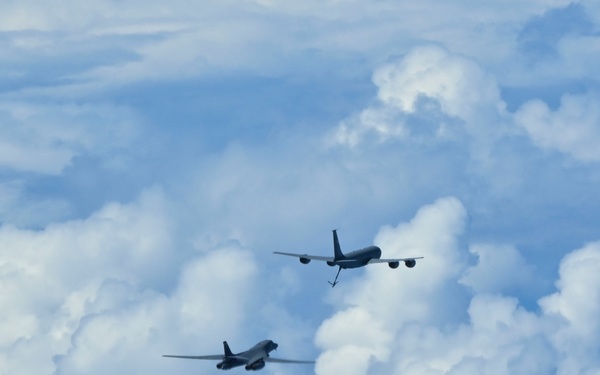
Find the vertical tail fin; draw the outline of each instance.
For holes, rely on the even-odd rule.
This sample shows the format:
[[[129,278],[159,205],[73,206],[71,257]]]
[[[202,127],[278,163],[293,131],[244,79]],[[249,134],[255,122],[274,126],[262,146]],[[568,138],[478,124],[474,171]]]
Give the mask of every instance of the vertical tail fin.
[[[333,232],[334,252],[334,260],[338,260],[346,258],[345,257],[341,250],[339,243],[336,229],[334,229]]]
[[[227,342],[225,340],[223,343],[224,349],[224,353],[225,357],[230,357],[234,355],[231,350]]]

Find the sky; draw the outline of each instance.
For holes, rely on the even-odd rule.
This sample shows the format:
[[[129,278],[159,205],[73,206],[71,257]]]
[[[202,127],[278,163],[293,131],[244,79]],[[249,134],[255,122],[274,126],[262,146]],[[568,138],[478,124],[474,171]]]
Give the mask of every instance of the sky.
[[[595,1],[537,0],[474,1],[384,0],[274,1],[270,0],[144,1],[6,1],[0,7],[0,374],[215,374],[215,362],[161,358],[162,354],[196,355],[221,353],[224,339],[236,353],[268,338],[280,344],[276,357],[316,361],[315,366],[268,364],[262,372],[269,375],[478,374],[600,374],[600,120],[600,7]],[[306,266],[291,258],[271,254],[279,251],[329,256],[332,252],[332,229],[337,229],[344,252],[376,244],[386,258],[424,256],[413,269],[382,264],[342,271],[336,288],[327,285],[337,270],[315,260]]]

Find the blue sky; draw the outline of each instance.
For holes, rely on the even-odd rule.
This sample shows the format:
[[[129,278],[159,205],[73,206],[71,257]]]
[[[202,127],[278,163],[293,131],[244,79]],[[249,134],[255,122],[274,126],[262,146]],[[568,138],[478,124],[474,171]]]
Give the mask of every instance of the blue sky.
[[[124,374],[203,373],[214,370],[214,362],[166,360],[160,354],[218,354],[225,339],[235,352],[269,337],[280,344],[278,357],[317,358],[316,366],[266,366],[265,374],[594,374],[600,372],[600,197],[600,86],[600,7],[591,1],[457,1],[442,5],[434,1],[206,1],[194,6],[184,2],[92,1],[85,4],[62,0],[50,4],[32,0],[0,4],[0,214],[0,374]],[[322,264],[302,265],[293,259],[272,255],[273,250],[329,255],[332,228],[338,228],[343,251],[376,243],[387,257],[426,256],[414,269],[391,269],[383,265],[342,272],[335,290],[326,283],[337,271]]]

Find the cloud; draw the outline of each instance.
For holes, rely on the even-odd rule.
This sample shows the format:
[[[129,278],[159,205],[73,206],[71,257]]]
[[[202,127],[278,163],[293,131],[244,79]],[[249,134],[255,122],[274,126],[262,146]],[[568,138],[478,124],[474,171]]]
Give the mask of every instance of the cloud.
[[[184,266],[176,288],[171,296],[149,290],[138,292],[130,285],[124,285],[109,281],[105,282],[89,302],[88,310],[73,335],[72,344],[68,351],[57,359],[57,374],[103,374],[107,372],[120,373],[132,371],[142,371],[153,373],[158,368],[168,371],[180,369],[187,364],[161,358],[161,354],[193,354],[201,350],[216,354],[222,351],[220,343],[224,337],[235,343],[242,325],[246,323],[246,306],[252,301],[256,268],[252,254],[244,250],[233,248],[222,248],[206,256],[193,259]],[[213,362],[199,365],[205,368],[214,366]]]
[[[417,250],[416,255],[425,255],[416,268],[399,274],[371,267],[355,283],[336,290],[339,310],[321,324],[317,332],[316,343],[323,351],[316,368],[319,375],[332,374],[342,368],[357,374],[389,373],[394,374],[485,374],[595,373],[600,370],[600,363],[596,356],[600,334],[600,316],[599,312],[600,284],[596,279],[600,271],[600,242],[591,243],[565,256],[561,263],[557,291],[539,300],[540,311],[530,311],[522,306],[518,298],[502,294],[507,285],[524,288],[528,286],[532,270],[515,248],[477,245],[470,250],[480,255],[480,264],[469,269],[459,243],[466,212],[455,198],[445,198],[421,209],[410,223],[393,228],[383,228],[377,238],[383,250],[392,249],[392,256],[399,256],[395,249],[401,249],[405,256],[408,248]],[[469,283],[474,294],[463,294],[457,290],[458,283]],[[489,263],[494,258],[499,261],[497,270]],[[468,313],[466,317],[459,316],[462,309]]]
[[[554,8],[550,9],[541,16],[534,17],[526,23],[518,35],[517,39],[520,51],[534,59],[545,60],[556,57],[556,49],[561,39],[569,35],[585,35],[591,33],[593,26],[585,9],[581,3],[571,3],[562,8]]]
[[[373,74],[373,81],[377,88],[377,98],[375,104],[361,111],[358,116],[342,121],[333,135],[334,142],[353,147],[375,135],[379,141],[409,138],[418,134],[426,126],[433,128],[429,139],[450,140],[454,138],[464,138],[464,131],[479,142],[489,143],[491,137],[500,130],[500,119],[505,115],[504,110],[505,105],[500,96],[500,91],[494,77],[472,60],[458,54],[454,54],[439,46],[429,45],[414,48],[399,60],[378,67]],[[428,123],[421,120],[438,112],[438,116]]]
[[[120,278],[134,282],[148,281],[147,277],[133,273],[158,262],[167,265],[169,260],[159,255],[168,241],[163,237],[161,228],[167,225],[160,217],[160,192],[147,193],[139,202],[128,207],[113,204],[86,220],[51,225],[40,231],[18,229],[10,225],[3,225],[0,230],[1,243],[0,252],[1,301],[6,318],[0,324],[3,334],[0,367],[5,373],[52,373],[52,356],[62,352],[68,347],[71,333],[76,329],[87,299],[92,297],[96,287],[106,278]]]
[[[151,285],[162,279],[161,269],[170,263],[169,249],[171,241],[168,234],[169,222],[162,215],[165,211],[162,193],[155,190],[142,194],[140,201],[128,206],[110,204],[86,220],[52,224],[40,231],[19,229],[10,225],[2,225],[0,235],[3,239],[1,248],[3,276],[5,281],[2,285],[7,290],[3,295],[5,305],[24,313],[38,309],[56,308],[73,285],[78,285],[84,289],[107,278],[114,277]],[[13,300],[16,289],[21,291],[17,300]],[[46,285],[42,291],[38,285]]]
[[[365,278],[348,285],[342,285],[335,291],[342,293],[344,304],[338,306],[340,310],[322,324],[317,332],[316,344],[324,350],[317,364],[317,374],[331,374],[339,366],[339,362],[346,363],[345,368],[355,368],[354,374],[366,373],[372,356],[380,361],[385,360],[389,352],[390,343],[397,329],[408,322],[423,322],[434,321],[441,318],[435,308],[444,308],[435,302],[438,289],[459,272],[458,266],[457,237],[463,231],[465,210],[460,202],[454,198],[443,198],[431,205],[421,208],[413,220],[408,224],[400,225],[395,228],[386,227],[381,230],[376,239],[376,244],[383,249],[384,257],[424,256],[415,269],[393,271],[383,265],[367,267]],[[349,351],[356,352],[352,357],[340,355]]]
[[[373,76],[373,80],[378,88],[378,99],[385,104],[395,106],[405,112],[414,112],[417,100],[421,95],[439,101],[444,112],[451,116],[460,117],[467,120],[473,116],[473,111],[483,105],[497,105],[500,101],[499,91],[493,78],[474,62],[464,57],[452,54],[442,48],[435,46],[417,47],[410,52],[399,62],[385,65],[377,69]]]
[[[556,318],[559,327],[550,338],[560,357],[559,373],[571,373],[592,374],[600,371],[600,360],[596,354],[600,349],[600,242],[592,242],[582,248],[565,256],[560,265],[559,273],[560,277],[556,284],[558,291],[555,293],[540,300],[540,305],[545,315]]]
[[[3,318],[0,322],[1,340],[0,370],[4,373],[104,374],[108,371],[115,373],[143,370],[151,373],[157,367],[180,368],[186,364],[167,363],[159,356],[167,351],[183,354],[198,350],[220,352],[220,343],[224,337],[234,341],[240,337],[239,328],[245,322],[248,305],[253,304],[257,266],[252,253],[235,245],[220,246],[202,254],[195,254],[189,250],[177,249],[172,216],[161,189],[151,189],[142,194],[136,201],[126,205],[111,203],[86,219],[52,224],[40,231],[22,230],[5,224],[0,230],[0,290],[0,301],[3,307]]]
[[[23,228],[30,227],[42,227],[43,225],[56,220],[63,220],[72,212],[72,208],[68,201],[63,199],[46,197],[38,200],[23,193],[26,188],[26,182],[22,179],[15,179],[4,183],[0,183],[0,222],[7,223]]]
[[[558,151],[583,162],[595,162],[600,161],[600,151],[597,146],[600,139],[600,112],[596,104],[600,97],[595,91],[578,95],[565,94],[561,99],[559,108],[551,110],[548,105],[540,100],[533,100],[526,103],[515,113],[515,120],[517,124],[525,129],[535,144],[541,148]]]
[[[550,2],[529,1],[519,2],[519,6],[477,5],[460,2],[440,6],[437,2],[388,4],[371,4],[367,9],[358,2],[339,1],[297,4],[248,1],[234,4],[210,1],[192,5],[179,1],[172,2],[169,7],[155,1],[121,4],[100,0],[82,6],[70,0],[57,1],[51,7],[33,0],[0,5],[0,26],[10,41],[5,64],[13,82],[20,87],[43,89],[39,92],[66,93],[76,98],[83,92],[88,93],[133,82],[213,76],[228,72],[248,72],[271,77],[307,75],[307,66],[328,67],[328,74],[352,71],[367,72],[390,56],[400,54],[416,44],[429,41],[448,46],[451,50],[488,61],[511,61],[510,48],[516,33],[514,24],[570,1],[563,0]],[[45,71],[37,61],[44,61]],[[426,19],[419,16],[427,11]],[[324,58],[316,61],[316,54]],[[350,59],[356,66],[349,67]]]
[[[513,292],[517,292],[520,287],[524,285],[532,285],[535,271],[527,262],[516,248],[509,246],[473,245],[469,247],[469,251],[478,257],[478,264],[466,270],[463,278],[458,281],[462,284],[468,286],[478,293],[503,294]],[[512,277],[506,277],[509,273]]]
[[[598,58],[596,28],[599,7],[590,1],[567,7],[571,0],[493,2],[379,2],[366,5],[353,1],[307,2],[204,2],[196,4],[129,1],[124,5],[102,0],[84,4],[60,0],[49,6],[29,0],[0,4],[0,69],[5,73],[0,88],[0,220],[0,300],[4,310],[0,322],[0,373],[182,373],[215,368],[213,363],[162,360],[160,353],[219,353],[221,340],[229,338],[236,351],[266,336],[279,342],[289,358],[315,357],[311,337],[322,352],[316,373],[455,373],[573,373],[598,370],[591,353],[597,353],[596,298],[583,302],[579,294],[595,297],[596,289],[578,274],[593,280],[595,246],[564,258],[556,290],[542,289],[554,280],[555,264],[567,249],[595,237],[597,196],[595,109]],[[272,258],[270,250],[310,251],[330,242],[322,228],[351,228],[347,241],[363,241],[381,226],[375,241],[387,256],[425,255],[415,269],[390,270],[385,264],[341,273],[342,283],[329,293],[330,305],[323,305],[328,270]],[[276,368],[267,366],[265,373],[311,373],[312,367]],[[406,215],[425,203],[447,196],[421,208],[411,221]],[[322,138],[334,138],[335,147],[322,147]],[[563,154],[584,163],[560,163]]]
[[[52,174],[60,174],[72,161],[74,157],[84,154],[101,155],[109,159],[114,151],[127,147],[133,140],[138,130],[139,123],[136,115],[129,109],[111,105],[83,105],[69,104],[65,105],[39,104],[32,104],[25,102],[6,101],[0,104],[0,161],[0,166],[18,171]]]

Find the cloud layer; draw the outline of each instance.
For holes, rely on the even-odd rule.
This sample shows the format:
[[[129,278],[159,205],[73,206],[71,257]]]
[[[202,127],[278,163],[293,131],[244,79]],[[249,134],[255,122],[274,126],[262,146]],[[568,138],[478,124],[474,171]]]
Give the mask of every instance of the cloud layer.
[[[160,354],[217,354],[224,339],[239,351],[269,337],[280,344],[278,356],[303,359],[318,358],[317,366],[266,366],[266,374],[393,373],[470,374],[591,374],[598,373],[598,232],[600,207],[598,58],[600,7],[593,1],[438,2],[281,1],[125,2],[94,0],[83,5],[67,0],[47,4],[31,0],[0,3],[0,374],[153,374],[215,371],[213,362],[166,360]],[[332,290],[326,282],[335,270],[313,261],[309,266],[271,255],[274,250],[330,255],[332,228],[338,228],[344,251],[375,243],[389,256],[426,256],[414,269],[390,270],[385,264],[341,272],[341,283]]]
[[[521,306],[516,298],[502,293],[502,285],[490,285],[489,276],[503,271],[502,262],[497,270],[491,270],[482,254],[507,252],[503,249],[477,250],[480,255],[478,264],[469,268],[464,252],[457,244],[465,222],[465,210],[455,198],[445,198],[421,209],[410,223],[382,229],[377,238],[383,249],[395,249],[409,249],[425,257],[415,269],[395,271],[369,269],[364,276],[340,291],[338,311],[322,323],[317,332],[316,343],[323,351],[316,366],[317,374],[333,374],[342,370],[352,374],[390,373],[397,374],[508,374],[512,373],[533,374],[547,373],[570,374],[596,373],[598,369],[597,351],[600,334],[598,312],[599,284],[594,281],[600,270],[600,242],[594,242],[570,253],[562,260],[555,293],[541,298],[537,310],[531,311]],[[513,282],[524,288],[529,280],[513,278],[522,277],[521,266],[502,272],[503,282]],[[482,289],[468,296],[456,292],[462,276],[469,279],[470,284]],[[464,310],[467,314],[467,322],[458,322],[457,317]],[[510,249],[511,257],[521,257],[515,249]]]
[[[53,225],[41,231],[29,231],[6,226],[1,231],[3,316],[1,373],[57,373],[62,374],[115,372],[144,369],[148,371],[164,363],[159,361],[161,350],[186,351],[190,348],[213,350],[209,345],[204,347],[198,343],[200,336],[224,335],[235,339],[237,330],[244,321],[245,305],[252,300],[253,281],[257,272],[253,254],[236,246],[223,246],[204,256],[191,254],[184,258],[171,251],[175,244],[165,210],[164,196],[160,190],[152,190],[143,194],[138,201],[129,205],[110,204],[86,220]],[[171,283],[172,288],[161,290]],[[23,361],[34,357],[40,360]]]

